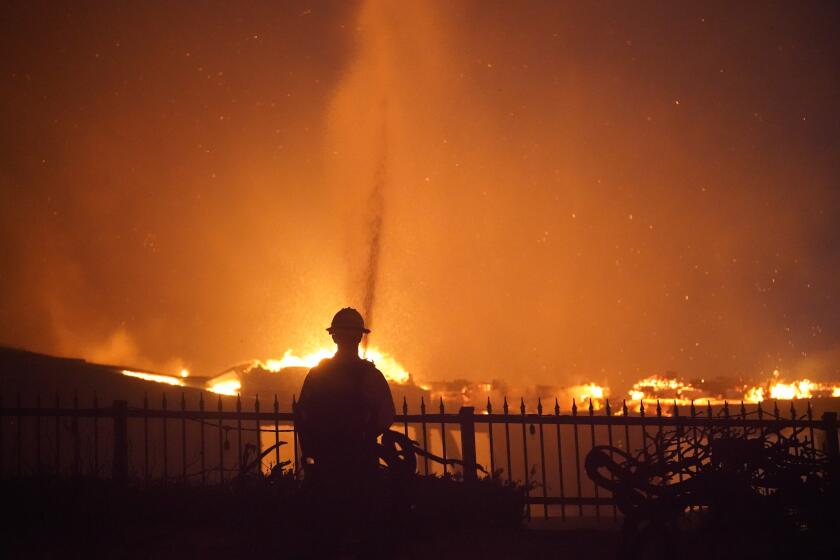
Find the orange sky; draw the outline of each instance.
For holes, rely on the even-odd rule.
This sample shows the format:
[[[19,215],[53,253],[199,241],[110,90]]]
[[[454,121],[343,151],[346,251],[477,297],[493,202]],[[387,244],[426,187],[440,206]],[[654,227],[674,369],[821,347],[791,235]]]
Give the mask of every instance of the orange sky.
[[[279,356],[289,347],[303,353],[330,342],[323,329],[339,306],[361,305],[376,173],[382,173],[382,241],[372,341],[421,378],[508,379],[557,385],[589,380],[627,385],[643,374],[673,370],[688,376],[753,375],[776,368],[817,378],[837,376],[840,311],[834,280],[838,271],[838,127],[837,10],[822,4],[670,7],[620,4],[472,2],[391,3],[212,3],[201,11],[154,2],[116,9],[109,4],[3,7],[0,123],[0,343],[166,370],[180,364],[210,374],[242,359]]]

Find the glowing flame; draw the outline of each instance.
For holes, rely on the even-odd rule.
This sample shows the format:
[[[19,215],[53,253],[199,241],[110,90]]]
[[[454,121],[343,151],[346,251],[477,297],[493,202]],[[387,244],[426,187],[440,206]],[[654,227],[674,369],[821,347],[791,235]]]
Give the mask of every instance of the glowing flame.
[[[301,367],[312,368],[325,359],[333,357],[335,351],[324,348],[301,357],[294,354],[291,349],[287,350],[281,359],[269,359],[262,364],[268,371],[277,372],[284,368],[291,367]],[[388,381],[401,384],[409,381],[409,373],[391,356],[374,348],[367,348],[366,359],[372,361],[383,374]]]
[[[828,397],[840,397],[840,383],[826,383],[814,382],[806,378],[787,382],[779,379],[780,375],[779,370],[774,370],[772,379],[765,384],[749,388],[744,395],[745,402],[757,403],[763,401],[767,398],[782,400],[789,400]]]
[[[660,400],[669,405],[675,402],[679,405],[686,405],[699,398],[715,403],[720,399],[700,395],[702,391],[688,383],[673,377],[653,375],[636,382],[628,393],[629,400],[647,403],[654,403]]]
[[[211,392],[223,395],[231,396],[235,396],[239,394],[241,389],[241,383],[238,379],[228,378],[229,379],[214,380],[209,384],[208,389]]]
[[[770,397],[774,399],[787,400],[804,398],[805,399],[811,398],[811,389],[815,386],[810,380],[806,380],[796,381],[792,383],[776,383],[770,387]]]
[[[386,353],[380,351],[373,348],[368,348],[366,358],[374,362],[379,370],[381,371],[387,380],[400,384],[408,382],[410,378],[409,373],[392,357]]]
[[[779,370],[775,370],[768,381],[752,386],[734,387],[727,395],[730,402],[741,402],[755,404],[769,399],[788,400],[833,397],[840,397],[840,383],[826,383],[814,382],[806,378],[789,382],[781,379]],[[640,401],[646,404],[655,402],[661,399],[663,405],[668,405],[675,402],[679,405],[685,405],[697,400],[715,405],[723,404],[726,400],[723,395],[707,395],[702,390],[676,378],[656,376],[651,376],[636,382],[628,393],[631,401]]]
[[[762,387],[752,387],[747,390],[744,395],[744,402],[754,403],[761,402],[765,400],[765,389]]]
[[[301,357],[294,355],[291,349],[287,350],[281,359],[270,359],[265,361],[263,365],[268,371],[276,372],[288,367],[303,367],[310,368],[314,367],[324,359],[331,358],[335,352],[322,348],[314,352]]]
[[[710,395],[706,391],[676,377],[652,375],[636,382],[628,393],[629,401],[639,403],[639,405],[628,405],[628,409],[634,409],[638,406],[643,405],[647,407],[660,407],[663,412],[667,414],[672,413],[675,406],[686,407],[697,401],[704,405],[722,405],[726,400],[723,395]],[[616,414],[624,413],[618,410]]]
[[[122,370],[121,373],[127,376],[154,382],[168,384],[174,386],[184,386],[183,381],[179,378],[167,375],[156,374],[126,370]]]
[[[582,404],[587,404],[591,399],[592,405],[594,410],[601,410],[606,396],[609,392],[609,388],[592,383],[587,383],[582,385],[572,386],[568,390],[572,397]]]
[[[301,356],[294,354],[292,350],[287,350],[280,359],[272,359],[254,362],[255,366],[273,372],[278,372],[285,368],[294,367],[311,368],[317,366],[322,360],[333,357],[335,351],[326,348],[322,348],[314,352]],[[389,355],[376,349],[371,348],[367,349],[367,359],[372,360],[388,381],[401,384],[410,381],[409,373],[394,359]],[[208,381],[206,389],[217,394],[232,396],[240,394],[242,387],[242,383],[237,373],[231,372]]]

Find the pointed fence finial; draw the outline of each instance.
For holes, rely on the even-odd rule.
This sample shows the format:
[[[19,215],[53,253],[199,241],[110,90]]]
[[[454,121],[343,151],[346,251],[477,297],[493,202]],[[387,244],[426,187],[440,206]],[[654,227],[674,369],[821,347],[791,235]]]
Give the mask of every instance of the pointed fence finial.
[[[588,409],[590,417],[591,416],[594,414],[594,410],[593,401],[591,397],[589,399],[589,404]]]
[[[509,411],[509,407],[508,402],[506,395],[504,396],[503,405],[503,412],[506,416],[507,415]]]
[[[639,409],[639,413],[641,417],[644,417],[645,415],[645,411],[643,399],[640,399]]]
[[[745,404],[743,400],[741,400],[740,407],[740,415],[743,417],[741,418],[746,418],[746,409]]]
[[[492,405],[489,396],[487,398],[486,406],[486,410],[488,414],[492,414]]]
[[[707,399],[707,415],[710,419],[712,416],[712,406],[710,400],[711,399]]]
[[[757,412],[758,418],[760,421],[763,417],[763,413],[764,413],[763,409],[762,402],[760,399],[757,404]]]
[[[421,394],[421,401],[420,406],[421,414],[425,415],[426,413],[426,407],[424,399],[424,398]]]
[[[260,412],[260,408],[259,393],[255,394],[254,409],[255,412]]]
[[[556,416],[559,416],[560,412],[559,402],[557,398],[555,396],[555,400],[554,411]]]
[[[241,407],[242,409],[241,402],[241,393],[237,393],[236,398],[236,410],[237,412],[241,412]]]
[[[274,393],[273,409],[275,413],[279,413],[279,401],[278,397],[276,393]]]
[[[404,395],[403,400],[402,407],[402,411],[404,415],[408,414],[408,407],[406,398]]]
[[[445,413],[444,408],[444,403],[441,396],[439,399],[439,408],[440,414],[444,414]]]
[[[575,398],[573,397],[572,407],[571,408],[573,417],[577,415],[577,407]]]
[[[673,403],[673,407],[672,416],[674,417],[678,417],[679,415],[678,402],[676,398],[675,398]]]
[[[609,398],[605,399],[605,415],[608,416],[612,416],[612,413]]]
[[[543,411],[542,403],[541,402],[541,398],[538,398],[537,410],[538,414],[538,415],[542,415]]]
[[[696,410],[695,403],[694,399],[692,399],[690,405],[690,415],[692,418],[696,416]]]
[[[797,412],[796,412],[794,404],[794,400],[790,400],[790,410],[791,418],[795,420],[797,416]]]
[[[661,404],[659,399],[657,397],[656,404],[656,413],[657,417],[661,417],[662,415],[662,409]]]
[[[185,393],[182,389],[181,393],[180,406],[180,407],[182,411],[186,410],[186,402]]]
[[[525,403],[524,402],[524,398],[521,397],[520,402],[520,411],[522,415],[525,415],[526,411]]]
[[[724,400],[723,408],[723,412],[724,418],[729,418],[729,408],[728,401]]]

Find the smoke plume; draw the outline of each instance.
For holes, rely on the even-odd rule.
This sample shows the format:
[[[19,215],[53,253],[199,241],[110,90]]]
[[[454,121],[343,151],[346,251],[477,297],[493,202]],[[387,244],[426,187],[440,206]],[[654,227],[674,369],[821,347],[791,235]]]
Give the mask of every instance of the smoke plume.
[[[383,135],[380,161],[377,167],[369,202],[371,215],[369,237],[369,253],[364,283],[363,313],[369,328],[374,324],[374,308],[377,282],[379,275],[379,262],[382,239],[382,230],[385,208],[384,195],[387,179],[387,136],[383,122]],[[365,355],[370,339],[370,334],[363,340],[363,348]]]
[[[370,2],[211,3],[200,11],[191,5],[6,3],[1,10],[0,94],[0,342],[46,352],[139,360],[161,370],[178,357],[195,373],[213,373],[243,359],[275,357],[290,348],[303,355],[331,343],[324,329],[337,309],[351,304],[375,324],[375,343],[420,379],[517,380],[529,385],[628,384],[647,374],[671,370],[688,377],[745,376],[806,369],[813,379],[836,377],[840,316],[835,281],[840,264],[838,166],[838,8],[828,4],[659,4],[528,2]]]

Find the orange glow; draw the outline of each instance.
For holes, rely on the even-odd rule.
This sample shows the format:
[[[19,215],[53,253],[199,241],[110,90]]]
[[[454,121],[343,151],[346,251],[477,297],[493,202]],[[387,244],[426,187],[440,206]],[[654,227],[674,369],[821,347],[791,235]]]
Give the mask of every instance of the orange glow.
[[[287,350],[281,359],[269,359],[261,364],[269,371],[276,372],[288,367],[303,367],[310,368],[314,367],[324,359],[331,358],[335,352],[326,348],[322,348],[301,357],[295,355],[291,349]],[[368,348],[365,358],[372,361],[383,374],[388,381],[400,384],[408,383],[410,377],[408,372],[390,355],[375,348]]]
[[[174,386],[184,386],[183,381],[179,378],[167,375],[157,374],[127,370],[122,370],[121,373],[127,376],[154,382],[167,384]]]
[[[636,382],[628,393],[629,400],[641,402],[648,404],[655,404],[658,400],[664,405],[670,405],[675,403],[684,407],[699,399],[712,404],[720,404],[724,401],[718,397],[704,395],[703,391],[684,381],[671,377],[652,375]]]
[[[604,407],[606,399],[673,402],[840,397],[840,380],[837,272],[838,171],[826,142],[838,117],[835,41],[830,25],[805,26],[793,2],[734,13],[703,7],[704,18],[585,2],[529,2],[527,7],[466,9],[460,2],[362,0],[335,3],[336,9],[280,10],[270,3],[237,12],[235,25],[227,25],[231,3],[218,3],[184,17],[167,17],[143,3],[90,18],[81,4],[67,2],[61,18],[5,17],[10,50],[2,88],[11,110],[0,134],[14,150],[4,150],[0,212],[3,236],[1,345],[26,348],[129,369],[141,380],[234,393],[270,390],[273,374],[223,381],[208,378],[257,356],[269,371],[311,367],[332,354],[325,328],[338,308],[356,306],[371,325],[374,348],[366,354],[393,383],[465,381],[474,406],[523,396],[530,408],[539,399]],[[777,364],[784,364],[788,379],[767,380]],[[707,384],[690,380],[704,374],[732,379]],[[132,21],[155,21],[150,32],[137,33]],[[291,395],[304,371],[282,380]],[[61,57],[43,46],[62,44]]]
[[[745,393],[744,398],[744,402],[755,403],[761,402],[765,400],[765,389],[762,387],[751,387]]]
[[[208,382],[207,390],[214,393],[230,396],[235,396],[239,394],[241,390],[241,381],[237,378],[226,375]]]
[[[772,378],[764,384],[751,387],[745,392],[744,401],[754,403],[762,402],[767,398],[781,400],[789,400],[832,397],[840,397],[840,382],[814,382],[806,378],[789,382],[780,379],[780,370],[774,370]]]
[[[840,382],[815,382],[806,378],[788,382],[780,378],[780,372],[775,370],[770,379],[765,382],[739,389],[734,388],[725,395],[710,395],[705,391],[679,379],[661,376],[651,376],[636,382],[628,393],[630,401],[640,401],[650,405],[660,399],[663,405],[675,402],[679,405],[688,405],[693,401],[708,402],[713,405],[722,405],[727,399],[731,402],[743,401],[744,403],[755,404],[769,399],[778,400],[789,400],[834,397],[840,397]]]
[[[599,410],[603,407],[605,398],[609,395],[609,388],[593,383],[587,383],[585,384],[573,386],[568,389],[569,392],[576,401],[582,405],[588,406],[590,399],[594,410]]]
[[[770,388],[770,397],[774,399],[781,399],[785,400],[796,399],[806,399],[811,398],[811,390],[815,385],[809,380],[805,379],[791,383],[775,383]]]
[[[280,359],[271,359],[253,362],[252,366],[273,372],[279,372],[285,368],[299,367],[304,368],[311,368],[317,366],[322,360],[330,358],[334,355],[334,350],[322,348],[303,356],[295,355],[291,349],[287,350]],[[373,348],[369,348],[366,355],[378,368],[389,382],[404,384],[410,382],[410,374],[392,356]],[[206,389],[214,393],[231,396],[236,396],[242,392],[243,382],[238,373],[234,372],[229,372],[207,381]]]

